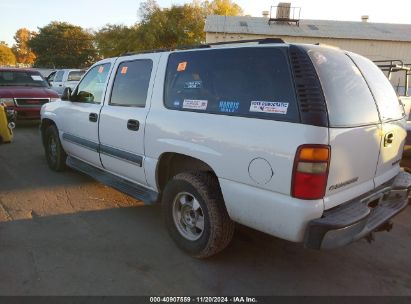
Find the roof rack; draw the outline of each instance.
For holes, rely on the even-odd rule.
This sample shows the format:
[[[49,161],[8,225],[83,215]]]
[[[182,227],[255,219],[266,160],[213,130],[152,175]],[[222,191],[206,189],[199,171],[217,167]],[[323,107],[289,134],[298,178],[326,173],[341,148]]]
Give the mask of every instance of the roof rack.
[[[181,46],[174,48],[166,48],[160,49],[146,50],[134,52],[127,52],[120,55],[121,56],[129,56],[133,55],[150,53],[167,52],[179,50],[200,49],[206,48],[210,48],[211,46],[226,45],[234,44],[251,43],[255,42],[259,44],[283,43],[285,43],[285,41],[280,38],[265,38],[263,39],[240,40],[230,41],[218,42],[205,44],[195,45]]]
[[[212,43],[206,44],[206,45],[210,46],[219,45],[234,44],[247,43],[251,43],[256,42],[259,44],[281,43],[285,43],[285,41],[283,39],[279,38],[263,38],[265,39],[260,39],[242,40],[228,41]]]
[[[403,72],[405,77],[404,78],[404,96],[408,96],[409,76],[411,76],[411,66],[410,64],[406,64],[401,60],[374,60],[376,61],[372,61],[384,72],[387,72],[387,77],[390,81],[393,72]],[[398,92],[398,87],[397,90]]]

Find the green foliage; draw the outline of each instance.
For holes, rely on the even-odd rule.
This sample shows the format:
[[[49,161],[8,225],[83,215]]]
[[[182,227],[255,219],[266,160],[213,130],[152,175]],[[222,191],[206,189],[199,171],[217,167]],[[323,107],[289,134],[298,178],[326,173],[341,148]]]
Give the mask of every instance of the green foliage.
[[[126,52],[135,48],[135,36],[137,27],[129,27],[122,25],[114,25],[108,24],[97,32],[94,37],[97,48],[100,55],[106,58],[109,57],[114,57]]]
[[[36,66],[55,68],[86,67],[92,64],[96,59],[96,50],[93,43],[94,36],[78,26],[75,26],[65,22],[57,22],[55,21],[39,29],[39,33],[29,41],[29,46],[37,56],[37,59],[35,63]]]
[[[147,0],[141,3],[139,10],[140,22],[131,27],[119,25],[107,25],[95,34],[98,51],[100,56],[107,57],[116,56],[126,52],[135,51],[164,48],[173,48],[181,46],[200,44],[205,41],[204,25],[206,16],[212,14],[241,15],[243,12],[239,6],[230,0],[222,0],[206,1],[194,0],[191,4],[179,5],[174,5],[169,8],[161,9],[155,0]]]
[[[181,6],[175,6],[175,5],[168,9],[162,9],[158,8],[151,11],[147,18],[140,23],[138,37],[140,41],[140,48],[145,49],[170,48],[186,45],[198,44],[204,41],[205,36],[204,31],[204,24],[203,13],[200,7],[186,4]]]
[[[10,48],[4,43],[0,43],[0,66],[4,65],[9,66],[13,66],[16,64],[16,60],[15,56]]]
[[[17,63],[27,64],[28,65],[32,65],[34,62],[36,57],[35,55],[31,50],[28,45],[28,41],[36,34],[34,32],[30,32],[28,29],[24,28],[20,28],[16,33],[13,39],[17,42],[15,43],[17,44],[13,45],[12,50],[16,58]]]

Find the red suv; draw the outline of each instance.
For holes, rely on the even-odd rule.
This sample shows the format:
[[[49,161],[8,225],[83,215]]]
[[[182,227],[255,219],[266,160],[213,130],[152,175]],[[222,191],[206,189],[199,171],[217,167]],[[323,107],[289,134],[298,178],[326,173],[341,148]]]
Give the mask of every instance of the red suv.
[[[4,103],[9,108],[13,108],[17,113],[17,119],[19,120],[40,119],[40,110],[43,104],[52,101],[58,100],[59,96],[55,91],[51,90],[49,85],[40,73],[34,70],[26,69],[0,68],[0,103]]]

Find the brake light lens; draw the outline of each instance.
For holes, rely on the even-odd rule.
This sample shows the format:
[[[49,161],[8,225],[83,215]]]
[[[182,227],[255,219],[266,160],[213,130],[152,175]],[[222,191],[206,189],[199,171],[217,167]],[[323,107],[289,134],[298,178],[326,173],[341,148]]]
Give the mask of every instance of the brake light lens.
[[[331,153],[330,147],[326,145],[302,145],[297,150],[295,158],[293,173],[291,195],[296,198],[308,200],[321,199],[325,196],[326,189],[328,178],[328,172]]]

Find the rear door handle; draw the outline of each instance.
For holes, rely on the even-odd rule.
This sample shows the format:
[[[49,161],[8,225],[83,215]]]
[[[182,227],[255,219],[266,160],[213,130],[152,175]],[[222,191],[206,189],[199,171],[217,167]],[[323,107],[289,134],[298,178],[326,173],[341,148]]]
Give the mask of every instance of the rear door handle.
[[[139,121],[137,120],[129,119],[127,122],[127,129],[134,131],[138,131],[139,129]]]
[[[98,114],[96,113],[90,113],[89,116],[89,121],[93,122],[97,122],[98,118]]]

